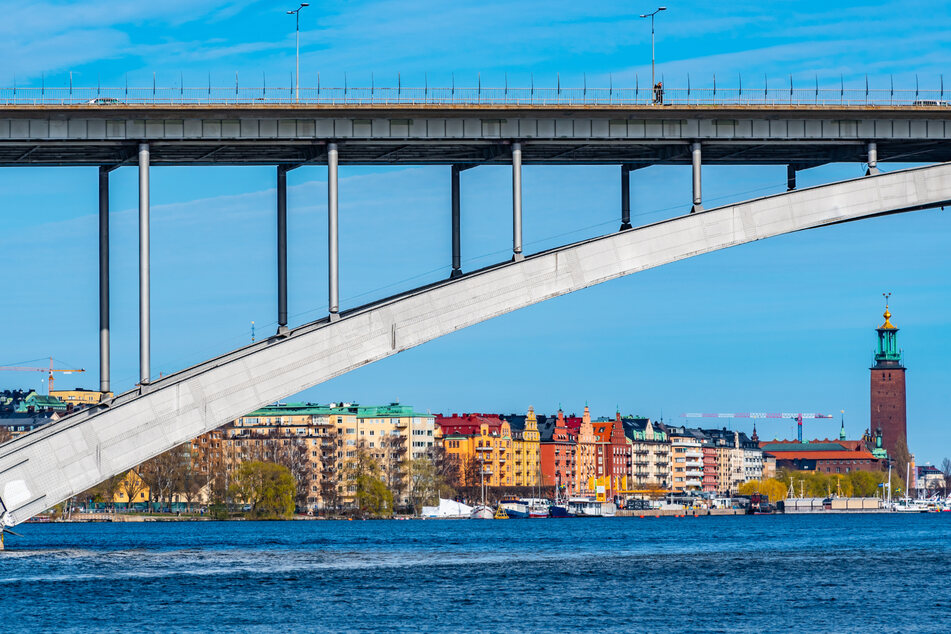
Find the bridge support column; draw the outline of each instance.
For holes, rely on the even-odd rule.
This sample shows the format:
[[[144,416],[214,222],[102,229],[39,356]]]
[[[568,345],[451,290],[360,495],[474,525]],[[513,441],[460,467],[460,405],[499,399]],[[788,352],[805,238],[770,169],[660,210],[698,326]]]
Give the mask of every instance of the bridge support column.
[[[277,168],[277,274],[278,296],[278,335],[287,334],[287,323],[287,223],[286,200],[286,175],[290,168],[280,164]]]
[[[110,168],[103,166],[99,166],[99,178],[99,346],[100,368],[100,392],[105,393],[111,391],[110,386],[110,282],[109,259],[109,174]]]
[[[513,260],[519,261],[524,258],[522,251],[522,202],[521,179],[522,151],[522,147],[520,142],[512,142],[513,191]]]
[[[867,147],[868,159],[868,167],[866,175],[874,175],[880,173],[877,164],[877,142],[869,142]]]
[[[460,175],[462,168],[458,165],[451,165],[451,236],[452,254],[450,279],[456,278],[462,275],[461,266],[461,206]]]
[[[630,178],[631,166],[627,164],[621,164],[621,223],[620,230],[624,230],[633,228],[630,222]]]
[[[150,159],[150,151],[148,143],[140,143],[138,151],[139,181],[139,323],[140,383],[146,386],[150,381],[150,235],[150,186],[149,181]]]
[[[787,191],[794,191],[797,187],[797,171],[795,166],[791,164],[787,164]]]
[[[698,141],[691,144],[692,164],[692,181],[693,201],[691,213],[703,211],[701,185],[701,166],[702,160],[701,145]]]
[[[327,147],[328,159],[328,240],[329,308],[330,320],[334,321],[339,318],[339,272],[338,267],[339,263],[338,252],[338,149],[336,143],[328,143]]]

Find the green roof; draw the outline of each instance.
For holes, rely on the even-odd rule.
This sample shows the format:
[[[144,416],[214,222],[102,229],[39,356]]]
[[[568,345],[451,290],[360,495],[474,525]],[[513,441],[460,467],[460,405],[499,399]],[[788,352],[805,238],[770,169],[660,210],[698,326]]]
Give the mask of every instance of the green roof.
[[[335,406],[306,403],[283,403],[267,406],[246,414],[245,417],[290,416],[300,416],[304,415],[319,416],[327,416],[335,414],[348,414],[355,415],[360,418],[422,417],[432,415],[415,412],[413,407],[408,405],[391,404],[380,406],[363,406],[356,404],[345,406],[341,405]]]

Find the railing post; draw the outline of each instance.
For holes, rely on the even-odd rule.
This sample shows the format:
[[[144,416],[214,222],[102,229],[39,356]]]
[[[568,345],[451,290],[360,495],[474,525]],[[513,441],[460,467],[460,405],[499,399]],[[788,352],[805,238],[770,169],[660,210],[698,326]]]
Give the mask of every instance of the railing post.
[[[630,177],[631,166],[627,164],[621,164],[621,223],[620,230],[633,228],[630,222]]]
[[[100,165],[99,170],[99,345],[100,367],[100,393],[110,392],[110,316],[109,233],[109,168]]]
[[[701,185],[701,142],[693,142],[691,146],[692,160],[692,179],[693,201],[691,213],[703,211]]]
[[[522,246],[522,202],[521,179],[522,147],[520,142],[514,142],[512,145],[512,165],[513,171],[512,175],[513,191],[513,259],[518,261],[523,259]]]
[[[287,222],[286,199],[286,176],[288,169],[285,165],[277,165],[277,271],[278,293],[278,334],[285,334],[287,330]]]
[[[795,165],[791,164],[787,164],[787,191],[794,191],[797,187],[797,171]]]
[[[339,289],[338,226],[338,149],[336,143],[328,143],[328,242],[329,306],[330,320],[334,321],[339,318]]]
[[[880,173],[877,164],[877,142],[869,142],[867,146],[868,162],[868,167],[866,175],[875,175]]]
[[[150,227],[150,186],[149,181],[150,159],[150,151],[148,143],[140,143],[138,153],[139,179],[139,320],[140,384],[147,385],[150,381],[150,239],[149,233]]]
[[[451,168],[451,235],[452,255],[450,279],[458,277],[462,275],[461,266],[461,201],[460,180],[461,166],[453,164]]]

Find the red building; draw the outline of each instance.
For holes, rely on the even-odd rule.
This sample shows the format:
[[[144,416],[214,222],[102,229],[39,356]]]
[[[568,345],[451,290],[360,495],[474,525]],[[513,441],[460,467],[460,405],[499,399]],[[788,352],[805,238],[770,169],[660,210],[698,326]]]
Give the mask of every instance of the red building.
[[[596,440],[596,477],[605,484],[605,494],[609,498],[619,495],[627,488],[627,483],[632,481],[632,467],[633,463],[632,444],[627,440],[618,411],[615,421],[596,421],[593,425],[594,433]]]
[[[908,451],[907,437],[905,368],[902,363],[902,354],[897,344],[897,329],[890,321],[890,314],[887,304],[884,314],[885,322],[877,329],[878,337],[878,346],[875,356],[875,364],[870,369],[870,429],[875,434],[880,429],[882,434],[884,447],[891,458],[907,457]]]
[[[825,474],[848,473],[855,471],[881,472],[886,462],[883,451],[871,448],[865,441],[833,441],[826,439],[800,443],[796,441],[776,440],[759,443],[764,454],[769,454],[776,457],[776,470],[785,469],[799,471],[817,471]]]
[[[565,496],[570,495],[575,491],[577,472],[577,451],[576,434],[571,434],[567,426],[563,411],[559,409],[557,416],[554,420],[546,419],[545,424],[539,423],[540,440],[539,447],[543,486],[555,486],[558,496]]]

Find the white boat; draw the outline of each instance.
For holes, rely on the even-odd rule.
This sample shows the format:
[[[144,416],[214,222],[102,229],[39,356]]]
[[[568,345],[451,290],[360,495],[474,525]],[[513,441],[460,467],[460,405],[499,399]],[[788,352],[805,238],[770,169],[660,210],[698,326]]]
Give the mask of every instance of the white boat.
[[[479,505],[474,507],[470,514],[470,519],[493,519],[494,515],[494,509],[490,507],[483,505]]]
[[[439,506],[423,506],[421,512],[421,517],[427,519],[469,519],[474,508],[468,505],[452,500],[439,498]]]
[[[612,502],[600,502],[595,499],[584,497],[573,497],[568,500],[568,512],[571,516],[578,517],[611,517],[616,514],[617,506]]]
[[[525,498],[520,501],[528,505],[528,516],[531,518],[548,518],[550,513],[551,501],[543,498]]]

